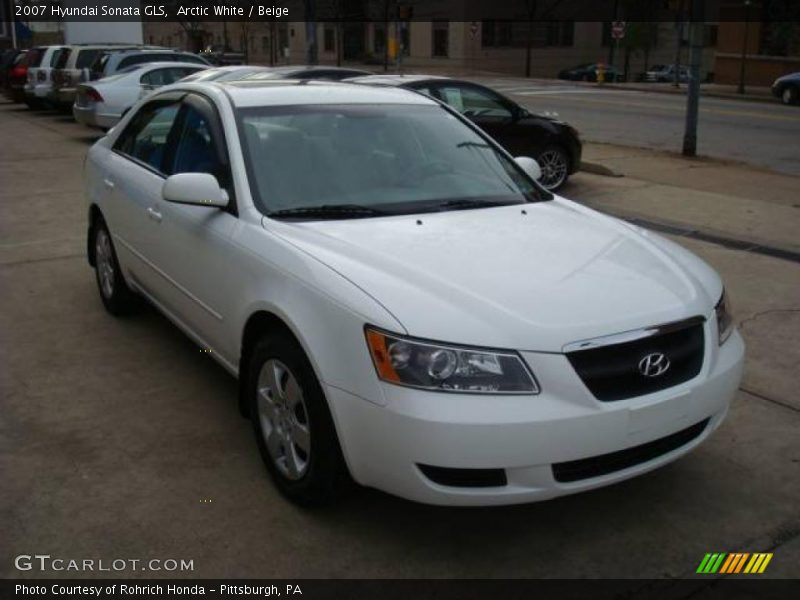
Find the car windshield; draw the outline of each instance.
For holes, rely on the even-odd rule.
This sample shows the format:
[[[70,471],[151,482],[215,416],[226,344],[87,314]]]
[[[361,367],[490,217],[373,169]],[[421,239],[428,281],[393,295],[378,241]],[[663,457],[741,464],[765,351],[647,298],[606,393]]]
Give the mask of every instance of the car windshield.
[[[439,106],[385,104],[381,105],[311,105],[238,109],[238,121],[249,179],[259,208],[270,216],[295,213],[315,217],[313,209],[349,209],[358,216],[376,216],[380,214],[403,214],[515,204],[551,198],[550,194],[537,186],[510,160],[471,128]],[[348,211],[338,210],[339,219]]]

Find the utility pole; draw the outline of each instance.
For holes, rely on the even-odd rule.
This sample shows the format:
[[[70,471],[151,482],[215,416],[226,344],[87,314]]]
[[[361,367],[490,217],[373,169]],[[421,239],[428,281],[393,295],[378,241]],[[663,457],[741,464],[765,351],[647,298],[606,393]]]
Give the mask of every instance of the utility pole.
[[[306,10],[306,63],[310,65],[316,65],[318,61],[317,53],[316,0],[306,0],[305,6]]]
[[[10,20],[9,24],[11,29],[12,49],[17,49],[17,44],[16,25],[13,0],[9,0],[9,14]]]
[[[608,66],[613,68],[615,57],[615,52],[618,42],[619,41],[612,36],[609,40]],[[613,14],[612,27],[615,22],[619,20],[619,0],[615,0],[614,3]]]
[[[687,97],[687,104],[682,154],[691,157],[696,156],[697,146],[697,133],[699,106],[700,76],[703,49],[704,11],[704,0],[691,0],[690,16],[690,73]]]
[[[748,42],[749,22],[749,16],[750,0],[744,0],[745,14],[744,31],[740,65],[740,73],[737,91],[740,95],[745,93],[745,67]]]
[[[684,14],[685,0],[680,0],[676,24],[677,37],[676,44],[676,50],[673,77],[673,87],[679,87],[680,77],[681,55],[681,48],[683,39],[684,23]]]

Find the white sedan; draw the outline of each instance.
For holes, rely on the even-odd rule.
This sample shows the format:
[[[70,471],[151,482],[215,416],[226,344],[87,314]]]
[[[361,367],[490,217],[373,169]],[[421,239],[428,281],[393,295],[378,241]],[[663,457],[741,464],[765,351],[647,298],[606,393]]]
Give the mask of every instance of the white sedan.
[[[73,109],[73,115],[77,122],[93,127],[111,129],[129,109],[139,100],[156,89],[173,83],[187,76],[204,70],[209,67],[191,63],[170,61],[145,63],[128,67],[111,76],[89,83],[79,85]]]
[[[455,505],[490,505],[535,501],[607,485],[660,467],[698,447],[723,421],[742,374],[744,345],[732,322],[721,279],[707,264],[673,242],[545,191],[535,183],[538,167],[531,158],[513,159],[468,120],[430,98],[408,90],[331,83],[281,82],[180,83],[150,95],[90,150],[85,168],[89,263],[95,267],[100,296],[109,313],[122,316],[144,296],[240,381],[240,409],[252,420],[259,449],[278,489],[295,502],[314,505],[335,499],[350,480],[420,502]]]

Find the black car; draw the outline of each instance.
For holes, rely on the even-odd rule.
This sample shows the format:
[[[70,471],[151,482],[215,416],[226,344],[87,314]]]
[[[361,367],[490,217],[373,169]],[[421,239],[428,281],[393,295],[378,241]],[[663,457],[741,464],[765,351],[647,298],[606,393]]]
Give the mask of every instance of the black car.
[[[594,63],[588,63],[579,65],[570,69],[564,69],[558,73],[558,78],[563,80],[596,82],[598,79],[598,71],[602,68],[604,75],[604,81],[609,82],[620,81],[622,78],[621,73],[613,66]]]
[[[542,175],[539,181],[548,190],[557,190],[567,181],[568,177],[580,167],[582,147],[578,132],[568,124],[551,117],[534,114],[506,97],[484,86],[472,82],[432,76],[373,75],[346,80],[355,83],[403,87],[425,93],[457,110],[481,128],[501,145],[513,156],[529,156],[535,158],[541,167]]]

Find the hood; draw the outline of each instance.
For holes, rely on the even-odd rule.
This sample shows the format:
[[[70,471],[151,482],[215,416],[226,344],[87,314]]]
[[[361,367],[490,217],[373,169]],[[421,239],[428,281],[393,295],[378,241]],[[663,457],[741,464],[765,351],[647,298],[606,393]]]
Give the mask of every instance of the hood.
[[[566,343],[710,313],[722,284],[712,270],[688,252],[681,253],[619,221],[560,198],[551,202],[406,216],[315,222],[280,222],[264,218],[264,226],[333,269],[374,298],[397,318],[409,335],[445,342],[521,350],[559,352]]]

